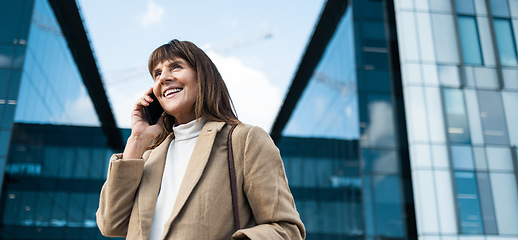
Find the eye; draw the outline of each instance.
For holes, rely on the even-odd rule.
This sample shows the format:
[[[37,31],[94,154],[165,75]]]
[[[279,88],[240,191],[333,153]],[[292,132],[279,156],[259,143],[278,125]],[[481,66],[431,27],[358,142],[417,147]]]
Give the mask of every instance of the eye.
[[[172,70],[181,69],[182,68],[181,65],[177,64],[173,65],[171,68]]]
[[[157,71],[158,72],[155,72],[153,77],[155,78],[153,79],[156,79],[160,76],[161,72]]]

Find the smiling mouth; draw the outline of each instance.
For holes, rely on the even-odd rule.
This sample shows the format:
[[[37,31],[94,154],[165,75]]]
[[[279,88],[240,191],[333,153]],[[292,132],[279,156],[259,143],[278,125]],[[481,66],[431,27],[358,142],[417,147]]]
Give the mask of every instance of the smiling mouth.
[[[172,89],[166,90],[164,94],[165,97],[168,97],[183,90],[182,88],[174,88]]]

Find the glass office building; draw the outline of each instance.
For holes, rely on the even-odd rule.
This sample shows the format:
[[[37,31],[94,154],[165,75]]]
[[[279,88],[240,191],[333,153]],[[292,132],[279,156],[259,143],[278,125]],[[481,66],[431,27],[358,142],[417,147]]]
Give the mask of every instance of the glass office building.
[[[405,0],[385,1],[367,0],[335,1],[329,0],[326,4],[271,132],[280,149],[299,212],[307,228],[308,239],[424,239],[428,240],[473,239],[518,239],[518,124],[518,0]]]
[[[0,1],[0,96],[0,183],[1,187],[0,204],[0,239],[104,239],[97,228],[95,218],[100,189],[105,179],[108,158],[112,152],[122,147],[121,132],[116,127],[82,20],[76,1],[42,0],[22,0],[18,1]]]

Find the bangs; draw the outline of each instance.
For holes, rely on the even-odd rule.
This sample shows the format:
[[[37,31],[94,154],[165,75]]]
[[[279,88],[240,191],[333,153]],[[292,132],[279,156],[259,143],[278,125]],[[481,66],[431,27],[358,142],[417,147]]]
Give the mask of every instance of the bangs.
[[[162,62],[166,60],[171,60],[177,58],[181,58],[187,60],[189,59],[187,57],[179,47],[174,45],[173,43],[168,43],[170,44],[165,44],[161,46],[151,53],[150,58],[149,57],[148,68],[149,72],[153,77],[153,71],[156,66]]]

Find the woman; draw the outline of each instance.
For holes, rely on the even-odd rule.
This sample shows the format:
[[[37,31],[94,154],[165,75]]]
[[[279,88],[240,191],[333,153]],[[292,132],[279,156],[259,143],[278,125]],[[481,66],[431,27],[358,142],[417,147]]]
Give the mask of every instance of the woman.
[[[103,235],[132,239],[304,239],[305,229],[296,210],[293,198],[290,192],[279,152],[268,134],[259,128],[240,123],[232,110],[231,100],[226,87],[216,67],[203,51],[190,42],[173,40],[158,48],[151,54],[148,66],[155,83],[136,104],[132,113],[132,130],[123,154],[115,154],[110,160],[107,179],[102,189],[97,217],[97,223]],[[233,124],[238,124],[231,136],[236,177],[240,230],[235,231],[229,176],[227,138]],[[143,107],[154,101],[148,96],[153,92],[165,112],[156,125],[149,125],[143,114]]]

